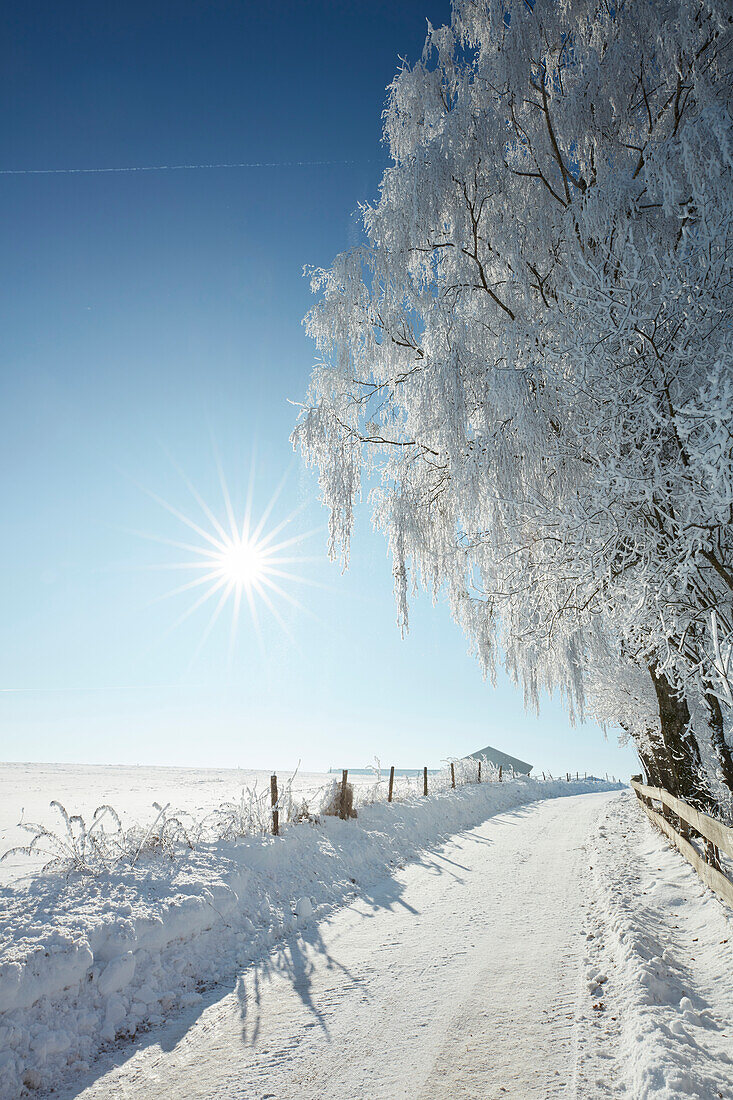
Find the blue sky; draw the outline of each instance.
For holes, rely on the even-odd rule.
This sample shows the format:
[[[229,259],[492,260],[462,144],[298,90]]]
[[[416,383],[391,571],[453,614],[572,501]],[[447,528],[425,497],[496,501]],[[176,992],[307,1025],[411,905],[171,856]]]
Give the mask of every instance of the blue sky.
[[[417,600],[407,641],[397,633],[386,547],[362,511],[347,574],[325,560],[325,513],[318,503],[315,475],[301,468],[288,439],[315,355],[300,323],[312,300],[302,266],[323,264],[358,239],[357,203],[375,196],[386,153],[380,143],[380,111],[399,57],[419,55],[427,19],[443,22],[449,5],[431,0],[251,4],[247,1],[41,4],[33,1],[3,9],[1,78],[4,102],[1,169],[31,169],[276,162],[280,167],[127,173],[0,175],[3,340],[0,412],[2,616],[0,620],[0,754],[6,759],[265,767],[365,765],[377,754],[385,765],[431,765],[490,743],[553,771],[572,769],[629,774],[636,757],[592,725],[572,730],[559,704],[549,703],[539,719],[524,713],[521,694],[501,677],[496,690],[483,681],[445,607]],[[291,567],[304,582],[281,582],[298,607],[277,596],[279,621],[260,603],[260,640],[245,614],[232,647],[228,606],[200,648],[212,603],[175,625],[196,593],[160,598],[194,574],[165,569],[187,555],[164,541],[201,541],[149,494],[206,524],[180,469],[217,514],[224,515],[217,460],[241,513],[254,460],[253,515],[261,514],[284,479],[266,526],[276,525],[299,509],[286,534],[312,533],[293,551],[309,559]]]

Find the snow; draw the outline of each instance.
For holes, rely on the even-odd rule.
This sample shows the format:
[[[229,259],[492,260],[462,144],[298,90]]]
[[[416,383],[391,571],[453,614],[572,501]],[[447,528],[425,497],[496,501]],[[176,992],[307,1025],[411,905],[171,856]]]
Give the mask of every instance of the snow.
[[[584,1090],[578,1094],[598,1097],[626,1095],[638,1100],[678,1100],[681,1096],[708,1100],[733,1094],[733,913],[703,885],[692,868],[646,820],[631,795],[613,801],[585,843],[589,864],[589,886],[586,902],[585,1006],[579,1052],[579,1073]]]
[[[598,790],[600,784],[519,781],[459,787],[424,799],[415,795],[400,803],[359,804],[359,820],[342,822],[334,817],[287,828],[282,837],[260,836],[196,846],[173,861],[160,857],[93,877],[58,873],[28,876],[2,889],[4,906],[0,929],[0,1051],[3,1068],[0,1096],[16,1097],[23,1084],[39,1090],[83,1070],[107,1045],[125,1042],[195,1004],[219,982],[232,982],[240,968],[256,964],[294,932],[319,925],[324,916],[388,880],[409,860],[425,860],[453,835],[510,808],[571,791]]]
[[[135,1097],[144,1093],[149,1100],[206,1100],[210,1097],[277,1097],[286,1100],[338,1100],[343,1096],[385,1100],[408,1098],[546,1098],[563,1096],[573,1073],[572,1009],[582,962],[582,934],[577,902],[583,864],[582,841],[610,795],[603,793],[512,807],[422,853],[420,859],[367,883],[360,878],[353,900],[283,941],[240,973],[225,994],[213,995],[153,1036],[144,1036],[124,1062],[106,1057],[77,1094],[87,1100]]]
[[[72,812],[81,814],[89,821],[97,805],[110,804],[128,821],[151,822],[155,815],[152,806],[155,801],[200,818],[245,788],[269,792],[270,773],[239,768],[223,769],[62,764],[2,763],[0,767],[0,852],[28,842],[29,836],[17,827],[21,819],[58,827],[59,815],[49,808],[51,800],[57,799]],[[326,772],[296,774],[294,789],[301,798],[314,798],[335,778]],[[40,867],[42,860],[31,861],[21,855],[0,864],[0,884],[13,882],[20,874]],[[351,778],[354,783],[368,785],[375,781],[373,773]],[[278,773],[281,783],[291,777],[292,770]]]
[[[647,821],[631,795],[596,783],[519,781],[467,786],[397,803],[360,804],[358,820],[325,819],[287,828],[282,838],[256,837],[194,849],[178,862],[160,859],[124,873],[96,877],[38,875],[5,890],[0,997],[0,1097],[53,1094],[62,1097],[202,1100],[211,1096],[341,1097],[535,1097],[572,1096],[585,1100],[624,1096],[638,1100],[730,1097],[733,1083],[733,916]]]
[[[313,915],[313,905],[311,900],[308,896],[303,898],[299,899],[295,906],[295,916],[304,920]]]

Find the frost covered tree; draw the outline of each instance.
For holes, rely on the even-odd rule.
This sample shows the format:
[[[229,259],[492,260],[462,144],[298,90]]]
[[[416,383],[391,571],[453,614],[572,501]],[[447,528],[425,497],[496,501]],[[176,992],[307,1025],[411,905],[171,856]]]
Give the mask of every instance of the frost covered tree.
[[[383,131],[391,156],[376,203],[363,207],[364,243],[310,274],[319,299],[306,321],[321,354],[293,440],[319,469],[323,500],[330,510],[330,553],[347,561],[355,503],[367,478],[377,526],[385,532],[392,552],[399,623],[408,628],[408,595],[418,584],[446,596],[485,671],[493,675],[499,654],[533,706],[544,688],[563,691],[572,710],[621,724],[635,740],[649,777],[701,804],[722,806],[733,788],[728,706],[718,673],[720,641],[733,633],[733,330],[731,326],[733,232],[732,19],[727,2],[688,0],[533,0],[454,0],[450,25],[429,30],[420,62],[402,67],[389,88]],[[711,612],[719,637],[710,639]]]

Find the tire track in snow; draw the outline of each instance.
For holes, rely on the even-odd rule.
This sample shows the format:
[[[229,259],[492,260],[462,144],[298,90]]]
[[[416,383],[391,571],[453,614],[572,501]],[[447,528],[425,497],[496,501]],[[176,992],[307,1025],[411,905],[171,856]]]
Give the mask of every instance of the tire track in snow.
[[[345,1095],[377,1100],[465,1098],[529,1100],[573,1095],[575,998],[582,955],[580,880],[582,842],[610,796],[597,794],[552,800],[498,815],[393,875],[319,925],[315,923],[240,973],[235,991],[181,1017],[147,1039],[121,1066],[97,1067],[97,1079],[75,1095],[86,1100],[237,1100],[341,1100]]]
[[[517,851],[514,884],[514,918],[496,924],[494,949],[475,980],[473,993],[454,1021],[439,1056],[420,1094],[421,1100],[441,1096],[456,1098],[549,1098],[569,1095],[571,1086],[578,980],[581,954],[577,907],[578,833],[568,826],[568,807],[558,806],[542,824],[550,832],[539,843],[531,841],[530,851]]]

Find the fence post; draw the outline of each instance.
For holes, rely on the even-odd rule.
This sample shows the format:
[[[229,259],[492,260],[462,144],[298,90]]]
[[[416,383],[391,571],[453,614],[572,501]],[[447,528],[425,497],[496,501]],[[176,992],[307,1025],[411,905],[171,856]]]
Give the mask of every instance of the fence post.
[[[455,777],[454,764],[452,761],[450,765],[451,771],[451,783],[452,789],[455,789]]]
[[[570,780],[570,773],[566,773],[566,780],[569,784]]]
[[[543,781],[544,781],[546,777],[545,776],[544,770],[542,773],[543,777]]]
[[[393,797],[394,773],[395,771],[394,766],[391,766],[390,773],[389,783],[388,798],[388,802],[392,803],[391,802]]]
[[[346,793],[348,770],[343,768],[342,777],[342,785],[340,803],[340,811],[339,815],[341,819],[346,819]]]
[[[275,836],[279,836],[279,813],[277,809],[278,799],[278,794],[277,777],[274,773],[271,777],[271,800],[273,823],[273,833]]]
[[[499,765],[499,770],[498,781],[502,783],[502,765]]]
[[[481,781],[481,760],[479,760],[478,763],[478,782],[480,785]]]
[[[423,792],[424,796],[428,796],[428,771],[427,767],[424,767],[423,772]]]

